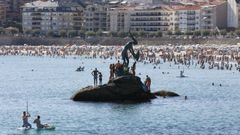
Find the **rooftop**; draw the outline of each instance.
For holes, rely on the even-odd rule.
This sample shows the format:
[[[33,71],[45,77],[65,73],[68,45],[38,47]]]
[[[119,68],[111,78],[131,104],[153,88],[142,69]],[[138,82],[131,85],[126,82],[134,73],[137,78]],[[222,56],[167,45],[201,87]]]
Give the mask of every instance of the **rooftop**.
[[[49,0],[47,1],[43,1],[39,0],[37,1],[31,2],[24,4],[24,6],[22,7],[33,8],[38,7],[39,8],[54,7],[58,7],[59,6],[58,2]]]

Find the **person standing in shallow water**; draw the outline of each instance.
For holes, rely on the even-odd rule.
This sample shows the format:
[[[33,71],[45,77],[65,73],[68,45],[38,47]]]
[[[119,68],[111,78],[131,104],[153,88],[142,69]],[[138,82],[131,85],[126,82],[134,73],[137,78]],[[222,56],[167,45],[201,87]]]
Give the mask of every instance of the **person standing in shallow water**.
[[[95,87],[98,83],[98,74],[99,72],[96,67],[95,70],[93,70],[91,74],[93,75],[94,79],[94,85]]]

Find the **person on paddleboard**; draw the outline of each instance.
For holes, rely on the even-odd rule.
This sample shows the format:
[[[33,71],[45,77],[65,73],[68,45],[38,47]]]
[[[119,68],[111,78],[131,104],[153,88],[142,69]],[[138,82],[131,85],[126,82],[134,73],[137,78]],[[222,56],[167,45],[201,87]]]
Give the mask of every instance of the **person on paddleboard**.
[[[32,128],[31,124],[28,122],[28,117],[30,117],[30,115],[27,111],[27,114],[24,110],[22,118],[23,122],[22,128],[23,127],[28,128]]]
[[[41,124],[40,117],[38,114],[37,118],[32,122],[36,124],[36,126],[38,129],[50,127],[49,126],[48,124]]]

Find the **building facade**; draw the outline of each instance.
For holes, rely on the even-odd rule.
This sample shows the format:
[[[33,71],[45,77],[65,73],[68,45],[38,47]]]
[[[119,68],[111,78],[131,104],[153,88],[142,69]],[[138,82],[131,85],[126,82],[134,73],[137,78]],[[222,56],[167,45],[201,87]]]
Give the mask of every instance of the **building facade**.
[[[108,24],[107,17],[108,19],[107,14],[107,9],[108,9],[107,5],[93,4],[94,5],[89,5],[85,8],[84,13],[84,21],[83,26],[84,24],[84,30],[87,31],[95,31],[93,32],[102,31],[107,31]]]
[[[130,28],[130,17],[132,10],[127,8],[116,8],[118,9],[113,8],[108,11],[109,21],[109,29],[107,30],[114,32],[128,32]]]
[[[174,13],[171,9],[163,7],[159,6],[161,7],[140,8],[136,8],[133,12],[130,17],[130,24],[131,30],[136,31],[152,32],[156,32],[160,31],[163,32],[172,31],[174,26],[172,22],[174,17]]]
[[[212,30],[216,28],[216,5],[205,5],[207,6],[202,6],[201,11],[201,19],[200,17],[201,30]]]
[[[2,26],[6,21],[6,9],[5,4],[1,3],[0,4],[0,26]]]
[[[128,32],[131,28],[131,31],[138,32],[156,32],[160,31],[163,32],[170,31],[174,30],[174,25],[172,22],[174,18],[174,13],[171,9],[159,6],[158,7],[148,6],[142,7],[144,6],[139,6],[133,7],[131,6],[129,7],[124,6],[120,8],[114,8],[109,11],[110,31],[119,32],[117,31]]]
[[[33,1],[31,0],[0,0],[0,2],[4,4],[6,8],[6,20],[9,21],[15,21],[20,22],[21,20],[21,5],[22,7],[25,3]]]
[[[183,33],[188,32],[190,32],[200,30],[200,7],[196,6],[198,7],[186,7],[178,9],[175,10],[176,21],[175,24],[175,31],[177,30]]]
[[[61,6],[58,2],[50,1],[34,1],[36,2],[27,3],[23,6],[22,21],[23,32],[26,33],[30,31],[38,31],[43,34],[48,34],[49,32],[53,32],[57,34],[61,32],[63,32],[67,33],[71,31],[79,31],[82,29],[83,11],[82,7],[78,6],[70,7],[62,5]]]
[[[227,0],[227,23],[228,27],[233,28],[238,28],[238,9],[236,0]]]

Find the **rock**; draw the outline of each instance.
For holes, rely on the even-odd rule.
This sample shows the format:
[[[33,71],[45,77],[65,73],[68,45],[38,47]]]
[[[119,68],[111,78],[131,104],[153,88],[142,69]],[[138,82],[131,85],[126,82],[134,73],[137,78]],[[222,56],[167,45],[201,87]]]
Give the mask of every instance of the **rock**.
[[[174,92],[161,90],[161,91],[154,92],[152,93],[156,96],[167,97],[172,97],[181,96],[179,95],[178,94]]]
[[[132,76],[130,75],[128,76],[122,76],[109,81],[107,84],[95,87],[89,86],[82,89],[77,92],[77,93],[73,95],[71,99],[75,101],[86,101],[105,102],[113,102],[132,101],[141,102],[148,101],[151,99],[156,98],[154,94],[143,91],[145,87],[143,85],[140,78],[136,76]]]

